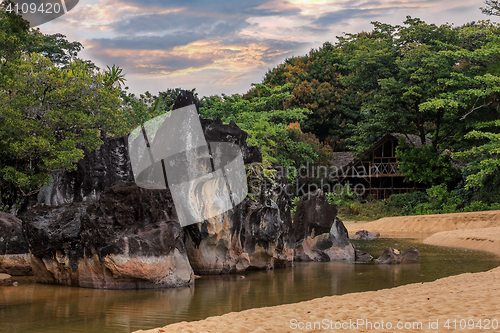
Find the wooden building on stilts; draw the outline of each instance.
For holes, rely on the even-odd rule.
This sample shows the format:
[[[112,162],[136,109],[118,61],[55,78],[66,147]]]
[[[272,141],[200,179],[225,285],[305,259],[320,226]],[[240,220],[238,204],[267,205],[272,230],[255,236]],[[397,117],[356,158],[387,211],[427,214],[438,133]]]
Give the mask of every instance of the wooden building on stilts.
[[[408,135],[396,133],[392,133],[386,135],[376,142],[371,150],[364,153],[364,159],[355,158],[351,152],[340,152],[334,153],[334,158],[331,165],[336,169],[337,174],[336,179],[341,185],[348,185],[359,195],[366,197],[370,196],[376,199],[381,199],[388,198],[390,195],[424,190],[426,188],[423,184],[419,184],[415,182],[404,182],[404,176],[398,172],[398,161],[396,157],[396,148],[401,137],[404,138],[408,145],[414,147],[422,147],[421,138],[416,135]],[[430,145],[431,141],[427,138],[426,145]]]

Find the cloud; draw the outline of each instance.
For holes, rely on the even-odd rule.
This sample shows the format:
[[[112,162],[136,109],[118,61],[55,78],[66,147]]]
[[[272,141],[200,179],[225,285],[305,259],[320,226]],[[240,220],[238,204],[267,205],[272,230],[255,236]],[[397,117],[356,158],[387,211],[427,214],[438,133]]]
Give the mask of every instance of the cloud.
[[[325,14],[320,17],[313,22],[313,26],[325,27],[345,21],[354,18],[361,16],[375,16],[370,10],[356,9],[343,9],[345,10],[340,10]]]
[[[235,73],[257,67],[269,65],[288,57],[302,48],[304,43],[275,40],[252,40],[243,38],[228,40],[198,40],[188,44],[172,46],[162,50],[160,43],[156,42],[157,38],[149,38],[147,46],[137,47],[133,39],[90,40],[88,44],[90,45],[89,51],[92,56],[108,64],[118,64],[129,73],[139,73],[151,75],[157,74],[168,75],[180,75],[190,72],[212,69]]]
[[[128,84],[140,90],[146,87],[159,86],[162,81],[165,87],[174,87],[181,83],[187,88],[199,87],[199,93],[236,92],[244,87],[250,88],[250,83],[261,80],[267,69],[274,67],[289,57],[305,55],[310,49],[319,47],[326,41],[335,42],[335,36],[341,35],[343,31],[354,33],[371,29],[370,21],[376,20],[392,24],[401,24],[406,16],[419,17],[425,21],[440,24],[450,21],[460,24],[476,19],[488,19],[476,8],[481,6],[472,0],[456,0],[452,2],[440,0],[215,0],[92,0],[87,2],[81,1],[71,12],[41,27],[44,33],[64,32],[70,40],[79,40],[86,47],[81,56],[92,59],[99,67],[116,64],[123,68],[129,80]]]

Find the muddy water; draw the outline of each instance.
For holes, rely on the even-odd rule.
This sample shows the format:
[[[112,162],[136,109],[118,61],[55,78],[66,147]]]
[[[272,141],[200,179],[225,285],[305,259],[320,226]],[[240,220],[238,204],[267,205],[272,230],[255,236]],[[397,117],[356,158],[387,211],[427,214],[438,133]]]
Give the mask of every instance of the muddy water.
[[[422,253],[419,264],[383,265],[343,263],[298,263],[292,268],[269,271],[254,271],[239,275],[202,277],[196,280],[195,286],[186,288],[157,290],[132,290],[126,291],[98,290],[34,284],[32,278],[13,278],[20,284],[15,288],[11,283],[0,283],[0,332],[13,332],[66,333],[70,332],[101,333],[119,333],[162,326],[179,321],[191,321],[244,309],[298,302],[319,297],[387,288],[410,283],[431,281],[444,277],[461,273],[485,271],[500,265],[500,258],[487,253],[469,250],[444,248],[421,244],[418,240],[404,239],[383,239],[372,242],[356,242],[357,248],[364,250],[376,257],[390,246],[404,250],[413,245]]]

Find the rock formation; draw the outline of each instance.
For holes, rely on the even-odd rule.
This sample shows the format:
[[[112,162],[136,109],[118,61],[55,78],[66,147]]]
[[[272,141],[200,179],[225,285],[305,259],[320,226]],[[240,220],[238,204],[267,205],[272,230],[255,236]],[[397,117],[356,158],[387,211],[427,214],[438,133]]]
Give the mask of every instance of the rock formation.
[[[32,275],[32,270],[30,264],[29,250],[22,233],[22,221],[10,214],[0,212],[0,273],[5,273],[11,275]]]
[[[286,266],[294,260],[311,261],[354,260],[354,248],[349,244],[347,232],[341,220],[336,218],[337,206],[329,205],[323,194],[303,197],[299,203],[293,224],[290,213],[291,200],[284,190],[287,184],[284,175],[277,175],[273,181],[256,178],[261,183],[247,198],[233,209],[204,221],[181,228],[170,190],[146,190],[135,185],[126,138],[103,138],[104,143],[99,150],[89,153],[78,163],[76,171],[55,173],[51,185],[43,188],[38,197],[38,205],[32,206],[23,215],[23,231],[32,254],[31,261],[36,281],[95,288],[144,288],[173,287],[194,283],[194,274],[217,274]],[[261,161],[261,155],[257,147],[248,147],[246,142],[247,134],[233,122],[225,125],[219,120],[200,119],[207,142],[228,142],[240,145],[245,164]]]
[[[340,219],[336,217],[338,206],[329,204],[324,194],[322,192],[315,194],[306,194],[302,196],[297,205],[292,228],[293,238],[295,239],[294,258],[297,261],[317,261],[354,260],[355,256],[354,247],[349,243],[347,230]]]
[[[293,245],[285,231],[290,229],[291,225],[290,206],[290,199],[279,191],[280,184],[284,185],[284,179],[277,179],[274,186],[268,186],[268,190],[254,196],[255,200],[247,198],[233,209],[221,215],[196,224],[185,227],[185,242],[190,262],[196,274],[213,274],[241,272],[249,268],[258,269],[288,266],[293,260]]]
[[[60,205],[56,207],[40,205],[30,210],[24,217],[24,230],[32,255],[32,264],[36,281],[43,283],[52,283],[93,288],[122,289],[172,287],[187,285],[194,281],[193,272],[189,264],[182,239],[182,230],[178,222],[169,191],[142,190],[133,183],[119,183],[101,192],[99,200]]]

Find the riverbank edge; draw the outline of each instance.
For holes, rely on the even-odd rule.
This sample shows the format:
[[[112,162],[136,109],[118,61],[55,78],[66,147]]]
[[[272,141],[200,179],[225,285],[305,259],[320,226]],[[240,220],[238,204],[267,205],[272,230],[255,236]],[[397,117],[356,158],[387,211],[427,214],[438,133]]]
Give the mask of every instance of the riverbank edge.
[[[137,331],[133,333],[186,332],[329,332],[338,323],[346,326],[345,331],[354,332],[380,331],[389,332],[415,332],[460,331],[460,326],[452,326],[463,319],[472,319],[476,323],[496,320],[500,322],[500,304],[494,300],[500,299],[500,266],[487,272],[462,274],[444,278],[431,282],[410,284],[389,289],[325,297],[303,302],[234,312],[193,322],[180,322],[160,328]],[[425,244],[459,247],[487,251],[500,255],[500,211],[412,216],[390,217],[371,222],[345,223],[351,237],[358,229],[381,233],[381,237],[404,237],[410,234],[420,236]],[[421,328],[411,329],[394,329],[397,323],[421,323]],[[393,330],[385,326],[377,330],[376,325],[380,326],[382,321],[393,324]],[[467,332],[484,332],[483,328],[475,327]],[[365,325],[357,325],[362,320]],[[371,329],[368,323],[375,324]],[[438,329],[433,326],[437,321]],[[447,320],[449,325],[445,327]]]

